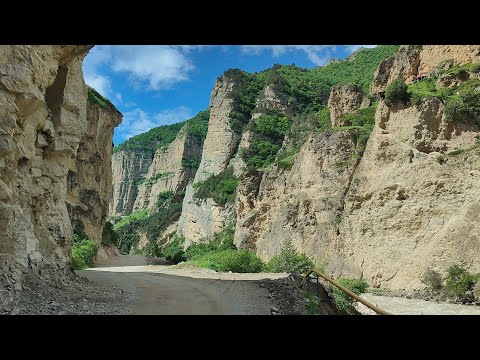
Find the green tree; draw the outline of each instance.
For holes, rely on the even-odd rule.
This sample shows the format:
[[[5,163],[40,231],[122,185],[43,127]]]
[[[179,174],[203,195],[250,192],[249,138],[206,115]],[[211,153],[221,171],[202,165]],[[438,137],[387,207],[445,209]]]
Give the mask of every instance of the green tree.
[[[407,86],[402,79],[395,79],[391,84],[387,86],[385,93],[385,104],[389,107],[399,103],[403,103],[404,104],[408,102],[410,98],[410,93],[406,90],[408,90]]]
[[[107,221],[104,226],[104,227],[102,231],[102,239],[101,243],[105,245],[112,245],[116,246],[118,245],[119,237],[118,233],[113,229],[113,224]]]

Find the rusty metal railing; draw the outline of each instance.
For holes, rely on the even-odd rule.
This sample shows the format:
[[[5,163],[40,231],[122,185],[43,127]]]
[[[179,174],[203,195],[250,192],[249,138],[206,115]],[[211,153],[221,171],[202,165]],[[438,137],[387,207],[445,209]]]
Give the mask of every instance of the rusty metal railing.
[[[308,291],[310,293],[310,276],[312,273],[316,273],[317,287],[317,296],[319,296],[319,277],[320,277],[332,284],[356,300],[369,308],[374,311],[378,314],[383,315],[393,315],[386,311],[381,309],[360,297],[331,278],[324,274],[312,268],[304,277],[301,286],[303,287],[306,282]]]

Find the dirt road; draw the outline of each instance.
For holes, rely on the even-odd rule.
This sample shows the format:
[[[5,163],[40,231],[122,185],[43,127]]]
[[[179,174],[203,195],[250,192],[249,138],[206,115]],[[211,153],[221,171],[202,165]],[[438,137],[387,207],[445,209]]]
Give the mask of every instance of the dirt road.
[[[285,277],[287,274],[217,274],[211,271],[203,269],[173,269],[167,266],[149,265],[148,257],[140,256],[119,256],[109,260],[100,267],[77,272],[78,274],[100,284],[113,285],[124,290],[135,298],[130,309],[126,309],[126,313],[131,314],[261,314],[270,315],[273,303],[266,289],[260,286],[259,280],[273,277],[278,278]]]

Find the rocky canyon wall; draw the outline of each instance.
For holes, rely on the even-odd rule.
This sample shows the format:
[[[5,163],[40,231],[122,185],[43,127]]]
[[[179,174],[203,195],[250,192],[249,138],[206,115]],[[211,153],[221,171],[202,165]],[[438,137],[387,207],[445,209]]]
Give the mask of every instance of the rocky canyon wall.
[[[82,61],[91,46],[22,46],[0,46],[0,280],[2,285],[21,289],[21,276],[26,270],[39,271],[46,266],[63,274],[70,270],[70,249],[72,238],[72,229],[66,203],[68,172],[76,170],[76,157],[79,144],[87,129],[86,104],[86,88],[82,73]]]
[[[76,157],[76,165],[74,169],[68,171],[67,180],[68,191],[66,200],[74,232],[84,235],[91,240],[100,244],[101,240],[103,227],[107,218],[112,191],[112,157],[113,145],[112,141],[114,128],[122,122],[122,114],[111,104],[102,105],[90,99],[87,103],[86,122],[86,130],[81,138]]]

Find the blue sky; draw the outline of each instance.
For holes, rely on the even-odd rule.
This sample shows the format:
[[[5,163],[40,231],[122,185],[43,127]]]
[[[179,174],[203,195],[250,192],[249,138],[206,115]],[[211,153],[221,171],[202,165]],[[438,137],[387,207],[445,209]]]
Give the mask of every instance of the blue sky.
[[[343,58],[361,47],[374,47],[370,45],[243,45],[206,46],[188,45],[175,46],[167,45],[97,45],[88,54],[83,65],[85,81],[110,100],[124,116],[122,124],[116,128],[114,138],[115,146],[133,136],[145,132],[154,127],[178,122],[186,120],[208,107],[211,90],[217,77],[230,68],[237,68],[250,72],[262,71],[276,63],[283,64],[294,64],[306,68],[325,65],[331,58]]]

